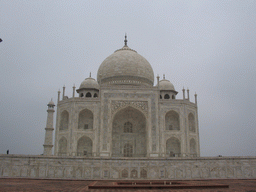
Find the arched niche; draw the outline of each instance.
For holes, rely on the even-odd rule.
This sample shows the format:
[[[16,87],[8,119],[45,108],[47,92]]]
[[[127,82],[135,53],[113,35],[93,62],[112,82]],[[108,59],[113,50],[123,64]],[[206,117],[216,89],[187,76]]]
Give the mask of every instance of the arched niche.
[[[142,112],[130,106],[123,109],[122,109],[116,113],[113,119],[112,128],[112,156],[117,157],[129,156],[130,157],[145,157],[147,153],[146,140],[146,118]]]
[[[82,130],[93,129],[93,114],[90,110],[86,109],[85,109],[81,111],[80,111],[79,115],[78,124],[78,129]]]
[[[138,178],[138,174],[137,170],[133,169],[131,172],[131,178]]]
[[[180,126],[179,115],[177,112],[173,111],[168,111],[170,112],[166,113],[165,118],[165,124],[166,130],[180,130]]]
[[[124,178],[128,178],[128,171],[125,169],[121,171],[121,177]]]
[[[169,94],[165,94],[164,97],[164,99],[170,99],[170,98]]]
[[[92,94],[89,92],[87,92],[85,96],[86,97],[92,97]]]
[[[80,138],[77,143],[77,156],[92,156],[92,140],[88,137],[84,136]]]
[[[189,131],[193,132],[197,131],[195,129],[195,118],[193,114],[191,113],[190,112],[188,116],[189,124]]]
[[[143,168],[140,172],[140,177],[143,178],[147,178],[147,171],[144,169]]]
[[[60,125],[59,130],[67,130],[68,129],[69,119],[69,114],[65,109],[61,114]]]
[[[58,155],[61,156],[66,156],[67,154],[67,139],[65,137],[61,137],[61,138],[58,143],[58,147],[59,151],[58,149]]]
[[[175,138],[176,137],[173,137],[169,138],[166,142],[166,155],[170,157],[177,157],[181,156],[181,145],[179,139]]]
[[[192,156],[196,156],[196,144],[195,139],[192,138],[190,141],[190,155]]]

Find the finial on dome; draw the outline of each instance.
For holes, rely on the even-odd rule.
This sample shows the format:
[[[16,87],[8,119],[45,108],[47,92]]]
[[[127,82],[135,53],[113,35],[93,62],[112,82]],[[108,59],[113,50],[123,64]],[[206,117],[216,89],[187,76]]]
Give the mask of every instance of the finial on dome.
[[[91,73],[90,71],[90,76],[89,76],[91,79]]]
[[[125,45],[123,46],[127,46],[127,34],[125,32],[125,40],[124,41]]]
[[[165,74],[163,74],[163,79],[165,79]]]

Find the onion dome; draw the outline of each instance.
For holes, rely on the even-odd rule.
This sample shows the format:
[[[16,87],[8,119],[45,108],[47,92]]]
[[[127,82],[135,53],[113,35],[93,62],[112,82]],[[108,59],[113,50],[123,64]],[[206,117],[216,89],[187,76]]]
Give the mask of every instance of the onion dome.
[[[170,91],[168,90],[175,91],[174,85],[168,80],[164,79],[160,81],[159,82],[159,89],[162,90],[167,90]]]
[[[51,100],[48,104],[47,106],[50,107],[54,107],[55,105],[53,101]]]
[[[153,86],[154,80],[154,75],[153,70],[150,64],[144,57],[139,54],[134,50],[129,48],[127,45],[126,35],[125,37],[125,44],[122,48],[117,50],[103,61],[98,70],[97,76],[97,80],[100,84],[131,85],[136,85]]]
[[[100,87],[98,83],[94,78],[89,77],[85,79],[81,84],[78,90],[85,89],[94,89],[99,90]]]

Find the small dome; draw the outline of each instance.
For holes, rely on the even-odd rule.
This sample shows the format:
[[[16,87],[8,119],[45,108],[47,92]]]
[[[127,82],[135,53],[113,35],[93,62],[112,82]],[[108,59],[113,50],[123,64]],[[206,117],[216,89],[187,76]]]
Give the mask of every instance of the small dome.
[[[174,85],[168,80],[164,79],[159,82],[159,86],[160,90],[170,90],[175,91]]]
[[[48,106],[55,106],[54,102],[51,100],[48,104]]]
[[[154,75],[153,70],[150,64],[144,57],[139,54],[134,50],[130,49],[127,45],[127,40],[125,40],[125,44],[123,48],[117,50],[103,61],[98,70],[97,81],[102,84],[133,85],[140,85],[153,86],[154,80]]]
[[[99,90],[100,87],[97,81],[93,78],[89,77],[90,78],[86,78],[81,84],[79,88],[80,89],[95,89]]]

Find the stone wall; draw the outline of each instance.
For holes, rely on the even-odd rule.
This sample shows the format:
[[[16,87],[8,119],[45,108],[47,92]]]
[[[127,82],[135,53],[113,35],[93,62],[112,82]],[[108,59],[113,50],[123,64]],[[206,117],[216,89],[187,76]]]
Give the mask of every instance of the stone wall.
[[[142,158],[117,158],[119,159],[99,158],[66,157],[46,156],[18,155],[0,155],[0,177],[14,177],[37,178],[50,178],[83,179],[203,179],[226,178],[237,178],[241,179],[252,178],[256,178],[256,157],[232,157],[182,158],[152,159]]]

